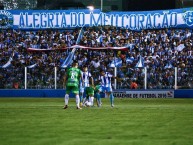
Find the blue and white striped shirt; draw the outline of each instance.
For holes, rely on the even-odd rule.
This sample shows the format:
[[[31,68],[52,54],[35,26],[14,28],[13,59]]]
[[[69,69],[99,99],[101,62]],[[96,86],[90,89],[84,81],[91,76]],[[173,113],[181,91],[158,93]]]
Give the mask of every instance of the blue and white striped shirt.
[[[113,76],[113,75],[107,72],[106,72],[104,76],[100,75],[99,78],[99,80],[101,84],[101,86],[106,87],[111,87],[111,79]]]
[[[87,71],[88,72],[82,72],[81,76],[82,74],[82,81],[84,82],[81,82],[82,87],[89,87],[89,78],[92,77],[91,73]]]

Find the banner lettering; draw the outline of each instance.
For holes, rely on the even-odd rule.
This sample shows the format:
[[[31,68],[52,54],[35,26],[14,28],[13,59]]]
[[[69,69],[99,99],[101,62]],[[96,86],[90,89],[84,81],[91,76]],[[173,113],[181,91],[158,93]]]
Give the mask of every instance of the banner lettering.
[[[113,92],[114,97],[121,98],[174,98],[174,92],[173,90],[170,90],[166,91],[117,91]]]
[[[193,28],[193,8],[185,8],[183,9],[163,10],[155,11],[133,12],[110,12],[104,13],[97,9],[92,11],[86,9],[82,10],[22,10],[24,11],[18,10],[0,10],[0,28],[7,29],[5,28],[22,29],[40,29],[55,28],[60,29],[64,28],[83,27],[102,26],[109,25],[133,30],[148,29],[172,28]]]

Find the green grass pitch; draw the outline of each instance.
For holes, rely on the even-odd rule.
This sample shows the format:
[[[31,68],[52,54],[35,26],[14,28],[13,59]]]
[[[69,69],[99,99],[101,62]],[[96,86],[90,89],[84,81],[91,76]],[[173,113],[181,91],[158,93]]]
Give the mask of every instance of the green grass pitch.
[[[63,110],[63,98],[0,98],[0,145],[193,145],[193,99],[115,99],[115,107],[111,108],[108,99],[102,99],[103,104],[101,108],[96,107],[84,108],[81,110],[76,110],[75,105],[75,99],[71,97],[68,110]]]

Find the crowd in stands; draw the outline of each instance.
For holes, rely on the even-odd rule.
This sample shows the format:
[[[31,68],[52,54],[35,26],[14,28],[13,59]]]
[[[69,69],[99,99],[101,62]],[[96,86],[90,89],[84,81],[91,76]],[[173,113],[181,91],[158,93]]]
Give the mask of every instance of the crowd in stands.
[[[140,56],[143,58],[144,64],[147,70],[148,89],[173,89],[175,77],[174,67],[178,67],[178,85],[186,87],[188,83],[193,83],[193,30],[189,29],[167,29],[149,30],[133,31],[126,29],[119,28],[108,26],[103,27],[89,27],[84,29],[79,45],[97,49],[77,49],[73,59],[78,61],[80,68],[85,65],[89,66],[89,71],[93,74],[95,79],[97,79],[98,72],[102,69],[114,73],[113,68],[108,65],[114,60],[118,58],[122,60],[122,64],[117,71],[117,75],[120,79],[118,81],[117,88],[123,89],[124,88],[130,89],[132,81],[135,80],[139,89],[144,89],[144,68],[136,68],[136,64],[138,63]],[[51,29],[34,31],[18,30],[0,30],[0,86],[1,89],[8,88],[24,88],[24,67],[37,64],[34,68],[28,68],[27,80],[28,84],[28,88],[54,88],[55,75],[54,71],[54,67],[58,68],[57,79],[58,88],[63,88],[62,78],[66,70],[60,67],[63,62],[71,50],[70,47],[76,44],[80,28],[76,29],[68,30],[57,30]],[[123,50],[109,49],[102,49],[105,47],[124,47],[127,48]],[[1,68],[5,64],[9,61],[10,57],[12,57],[11,66],[5,68]],[[29,51],[28,48],[33,48],[43,51]],[[133,61],[127,61],[127,59],[131,60]]]

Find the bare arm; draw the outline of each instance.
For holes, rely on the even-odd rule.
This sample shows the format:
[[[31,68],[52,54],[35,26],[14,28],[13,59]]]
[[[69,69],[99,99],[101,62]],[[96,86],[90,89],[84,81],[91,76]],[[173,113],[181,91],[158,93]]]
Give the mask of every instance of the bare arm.
[[[64,75],[63,80],[63,84],[65,89],[66,85],[67,75]]]
[[[91,85],[94,86],[94,81],[93,77],[89,78],[91,79]]]

